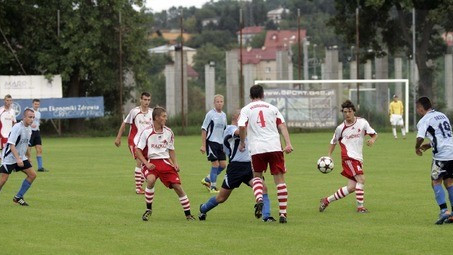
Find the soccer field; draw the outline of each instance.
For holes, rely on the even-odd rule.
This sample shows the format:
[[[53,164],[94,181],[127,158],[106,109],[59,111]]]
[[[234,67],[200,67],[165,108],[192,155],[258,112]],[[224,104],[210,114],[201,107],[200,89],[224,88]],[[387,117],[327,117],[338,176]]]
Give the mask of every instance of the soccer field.
[[[366,184],[365,189],[365,204],[369,210],[370,214],[358,214],[355,210],[355,195],[351,195],[330,205],[324,213],[318,213],[319,199],[334,192],[347,182],[341,175],[340,146],[336,147],[334,160],[337,165],[331,174],[320,174],[316,168],[316,159],[326,154],[332,133],[291,134],[294,152],[286,156],[288,193],[288,224],[264,223],[254,218],[254,198],[250,188],[243,186],[233,192],[229,200],[208,213],[207,221],[186,221],[180,204],[174,191],[166,189],[158,180],[152,215],[149,222],[142,222],[141,216],[145,208],[143,195],[135,195],[133,176],[134,163],[126,147],[127,143],[125,137],[120,148],[114,146],[114,138],[50,138],[44,140],[44,166],[52,172],[38,173],[38,177],[25,197],[31,207],[21,207],[13,203],[12,199],[25,175],[14,172],[0,194],[0,233],[3,237],[0,243],[0,254],[450,254],[450,237],[453,232],[453,226],[447,225],[440,226],[434,225],[438,211],[430,185],[429,172],[431,157],[430,152],[421,157],[414,154],[414,134],[410,133],[407,140],[394,140],[391,134],[381,134],[373,148],[364,148]],[[190,200],[193,215],[198,215],[198,206],[211,196],[199,182],[208,172],[209,164],[199,151],[200,136],[180,137],[176,136],[176,153],[181,169],[182,184]],[[275,189],[270,174],[266,173],[272,209],[272,215],[277,218],[278,208]]]

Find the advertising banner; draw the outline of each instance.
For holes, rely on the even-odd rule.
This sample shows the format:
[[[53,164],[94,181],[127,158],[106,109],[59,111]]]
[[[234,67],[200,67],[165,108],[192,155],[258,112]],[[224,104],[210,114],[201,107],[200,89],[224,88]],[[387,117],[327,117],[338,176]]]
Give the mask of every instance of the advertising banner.
[[[0,76],[0,95],[2,99],[6,94],[10,94],[13,99],[22,99],[45,98],[62,98],[62,80],[60,75],[53,75],[50,79],[46,79],[45,76],[36,75],[18,76]]]

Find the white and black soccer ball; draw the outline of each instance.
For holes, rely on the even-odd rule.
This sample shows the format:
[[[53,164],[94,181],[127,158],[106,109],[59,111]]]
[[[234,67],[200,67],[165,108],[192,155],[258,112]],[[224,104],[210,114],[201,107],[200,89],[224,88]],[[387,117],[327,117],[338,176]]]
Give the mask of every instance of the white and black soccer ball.
[[[334,169],[334,164],[333,159],[327,156],[324,156],[320,158],[319,159],[317,162],[317,167],[320,172],[324,174],[326,174],[330,172]]]

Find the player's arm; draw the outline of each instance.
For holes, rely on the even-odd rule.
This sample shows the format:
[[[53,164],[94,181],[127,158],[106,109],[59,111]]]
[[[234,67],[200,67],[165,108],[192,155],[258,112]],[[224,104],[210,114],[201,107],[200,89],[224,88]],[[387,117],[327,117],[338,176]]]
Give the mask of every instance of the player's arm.
[[[116,138],[114,143],[118,148],[121,144],[121,139],[122,135],[124,132],[126,124],[127,123],[123,122],[122,123],[120,127]]]
[[[179,170],[179,166],[177,162],[176,157],[175,150],[169,150],[170,160],[173,165],[174,168],[178,173],[180,169]]]
[[[285,153],[291,153],[293,151],[293,147],[292,147],[288,130],[285,123],[282,123],[278,125],[278,127],[281,133],[284,138],[285,142],[285,147],[284,149]]]
[[[239,132],[240,142],[239,149],[242,153],[245,149],[245,145],[246,133],[246,127],[244,126],[240,126],[239,128]]]
[[[378,137],[378,134],[376,133],[372,134],[370,134],[370,138],[371,137],[367,142],[367,145],[371,147],[375,142]]]
[[[200,148],[200,152],[204,154],[206,151],[206,141],[207,133],[205,129],[202,129],[201,132],[201,144],[202,144]]]
[[[422,156],[423,152],[422,154],[422,150],[421,146],[424,141],[424,138],[418,137],[416,139],[415,149],[415,153],[419,156]]]
[[[336,144],[330,144],[329,147],[328,151],[328,155],[331,159],[332,158],[332,154],[336,146]]]
[[[22,160],[21,157],[20,157],[15,145],[11,143],[10,144],[11,152],[12,152],[16,160],[16,162],[19,167],[23,167],[24,165]]]

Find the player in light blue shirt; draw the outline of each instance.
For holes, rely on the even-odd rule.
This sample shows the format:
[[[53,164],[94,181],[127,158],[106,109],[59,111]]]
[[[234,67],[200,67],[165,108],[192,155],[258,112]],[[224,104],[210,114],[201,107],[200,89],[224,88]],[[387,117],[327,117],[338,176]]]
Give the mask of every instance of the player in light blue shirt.
[[[38,111],[40,106],[40,100],[38,99],[33,99],[32,104],[33,109],[35,113],[35,117],[34,121],[31,126],[32,134],[30,139],[29,148],[29,155],[31,152],[31,147],[35,147],[36,151],[36,156],[38,167],[38,172],[47,172],[48,170],[43,167],[42,154],[42,142],[40,132],[40,127],[41,113]]]
[[[215,208],[218,204],[226,201],[234,189],[239,187],[243,183],[253,188],[256,203],[255,206],[255,217],[260,218],[262,217],[264,222],[271,222],[276,220],[270,216],[270,203],[267,193],[267,189],[262,179],[258,177],[253,178],[253,173],[251,165],[251,157],[248,150],[240,151],[239,148],[240,141],[239,130],[237,123],[240,111],[237,111],[232,117],[232,125],[227,126],[223,134],[223,141],[224,151],[229,155],[229,162],[224,180],[221,188],[219,194],[210,198],[206,203],[201,205],[200,208],[199,220],[206,220],[207,212]]]
[[[224,97],[218,94],[214,96],[214,109],[210,110],[206,115],[201,128],[202,129],[201,134],[202,145],[200,149],[201,153],[206,153],[207,157],[211,164],[210,174],[201,180],[201,183],[209,189],[211,193],[218,193],[218,191],[216,183],[217,177],[226,166],[226,157],[223,148],[223,133],[227,125],[227,121],[226,114],[222,110],[224,103]]]
[[[432,160],[431,173],[432,185],[435,195],[436,201],[440,208],[439,218],[435,224],[453,223],[453,214],[448,210],[444,190],[441,185],[443,183],[448,192],[451,206],[453,212],[453,141],[451,123],[446,115],[433,109],[429,97],[420,97],[416,103],[416,109],[418,114],[422,116],[417,125],[417,138],[415,148],[416,155],[422,156],[422,152],[432,147],[433,162]],[[425,137],[429,139],[430,143],[422,144]]]
[[[23,197],[32,184],[36,177],[36,173],[33,169],[28,159],[28,145],[31,135],[31,125],[35,117],[35,112],[31,109],[27,108],[24,112],[24,117],[22,121],[14,125],[9,135],[7,143],[2,153],[2,164],[0,168],[0,191],[8,179],[10,174],[14,171],[23,171],[27,176],[24,180],[18,193],[14,197],[12,201],[22,206],[28,206]]]

